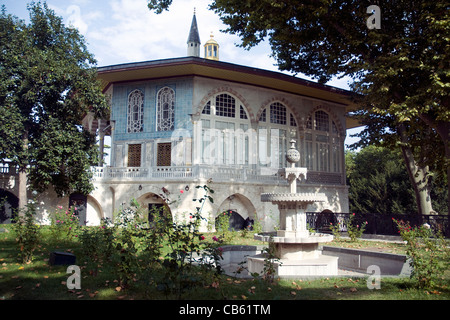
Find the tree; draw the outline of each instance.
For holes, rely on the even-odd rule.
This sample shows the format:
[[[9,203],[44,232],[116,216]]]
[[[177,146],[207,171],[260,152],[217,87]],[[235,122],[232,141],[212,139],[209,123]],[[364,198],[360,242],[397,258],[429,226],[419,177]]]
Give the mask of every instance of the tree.
[[[370,145],[360,149],[358,152],[347,150],[345,155],[347,184],[349,187],[349,202],[351,212],[399,214],[417,212],[417,205],[414,199],[414,189],[409,182],[407,169],[405,164],[402,160],[401,149],[394,150],[381,146]],[[446,212],[446,198],[445,189],[439,188],[435,185],[442,184],[442,178],[437,175],[430,174],[429,179],[429,183],[436,192],[432,193],[433,205],[437,212]]]
[[[86,112],[92,112],[98,117],[105,117],[108,112],[108,106],[100,88],[96,75],[95,61],[92,55],[88,52],[83,38],[76,29],[66,27],[62,22],[46,4],[32,2],[28,7],[31,22],[27,24],[6,12],[6,7],[2,6],[0,17],[0,114],[0,160],[9,161],[19,169],[19,207],[23,208],[27,201],[27,182],[34,191],[42,192],[52,185],[60,197],[73,192],[89,193],[92,189],[90,166],[97,161],[97,151],[95,137],[81,127],[81,121]]]
[[[386,214],[397,213],[409,213],[417,211],[417,206],[414,201],[414,192],[409,181],[406,169],[399,152],[394,152],[382,147],[369,146],[361,149],[358,153],[349,151],[346,154],[347,178],[347,183],[349,186],[349,199],[351,212],[374,213],[381,213]]]
[[[432,131],[439,139],[444,155],[448,189],[450,189],[450,112],[449,93],[450,61],[449,54],[450,4],[443,0],[401,0],[386,2],[371,0],[345,0],[341,1],[325,0],[286,0],[282,1],[264,0],[214,0],[210,6],[228,27],[225,32],[238,35],[242,41],[241,46],[248,49],[267,39],[280,70],[285,70],[314,77],[323,83],[335,76],[348,76],[353,79],[352,90],[358,94],[355,99],[361,110],[382,117],[392,118],[396,126],[406,125],[418,130]],[[377,5],[380,11],[380,29],[368,29],[367,20],[373,18],[374,13],[366,10],[372,5]],[[159,12],[169,7],[171,0],[149,0],[149,9]],[[425,162],[417,154],[413,154],[417,163]],[[428,165],[435,160],[427,158]],[[450,209],[450,191],[448,201]]]

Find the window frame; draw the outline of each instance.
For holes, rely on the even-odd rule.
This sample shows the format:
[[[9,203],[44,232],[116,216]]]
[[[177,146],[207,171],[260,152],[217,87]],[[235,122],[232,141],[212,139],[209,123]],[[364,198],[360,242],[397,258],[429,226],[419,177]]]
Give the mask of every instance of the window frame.
[[[174,131],[175,127],[175,107],[176,101],[175,90],[167,86],[166,86],[158,90],[156,97],[156,131],[161,132]]]
[[[143,132],[144,128],[144,93],[139,89],[134,89],[128,94],[127,105],[127,133],[134,133]],[[138,102],[135,100],[141,100]],[[139,97],[135,96],[139,95]]]
[[[249,165],[250,158],[249,133],[251,126],[250,117],[247,109],[240,99],[226,91],[222,91],[212,95],[204,105],[201,113],[200,120],[202,127],[202,136],[199,142],[201,153],[200,161],[205,164],[234,165]],[[227,102],[232,102],[233,106],[226,106]],[[210,153],[204,150],[212,150]]]
[[[343,148],[341,144],[341,134],[335,121],[330,113],[322,109],[317,109],[307,118],[302,141],[302,153],[304,156],[302,160],[302,166],[306,167],[311,171],[343,174],[342,159]]]

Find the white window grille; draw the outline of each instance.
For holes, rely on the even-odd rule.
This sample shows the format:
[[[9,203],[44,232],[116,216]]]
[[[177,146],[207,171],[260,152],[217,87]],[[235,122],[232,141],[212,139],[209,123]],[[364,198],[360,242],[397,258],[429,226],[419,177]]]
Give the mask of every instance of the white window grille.
[[[275,168],[281,168],[286,166],[285,154],[290,146],[289,141],[298,138],[298,131],[297,122],[294,115],[287,106],[280,102],[273,102],[261,112],[259,120],[262,126],[258,128],[258,134],[259,140],[258,145],[259,151],[259,160],[260,166],[263,166]],[[267,153],[271,157],[266,157]],[[262,136],[267,135],[267,137]]]
[[[249,163],[250,151],[249,135],[251,134],[249,129],[250,125],[250,121],[248,113],[241,101],[237,98],[227,93],[220,93],[215,95],[205,104],[201,114],[202,135],[199,144],[201,157],[201,161],[206,164],[237,165],[246,165]]]
[[[144,101],[144,95],[141,90],[136,89],[129,94],[128,99],[127,125],[127,133],[141,132],[143,131]]]
[[[286,123],[286,107],[282,104],[278,102],[277,102],[270,104],[270,122],[274,124],[278,124],[285,125]]]
[[[341,159],[342,155],[342,151],[340,138],[340,134],[335,123],[331,118],[328,113],[322,110],[317,110],[312,116],[307,119],[306,126],[306,133],[303,142],[304,165],[310,170],[316,171],[340,173],[342,172],[342,163]]]
[[[218,116],[229,117],[234,118],[236,113],[235,100],[233,97],[227,94],[221,94],[216,97],[216,115]]]

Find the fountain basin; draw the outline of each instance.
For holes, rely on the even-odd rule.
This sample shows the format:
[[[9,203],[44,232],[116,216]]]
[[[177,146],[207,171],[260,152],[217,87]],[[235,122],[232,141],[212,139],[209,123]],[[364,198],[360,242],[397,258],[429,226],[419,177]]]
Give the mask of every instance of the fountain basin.
[[[290,237],[280,236],[280,231],[278,231],[277,236],[265,235],[255,235],[254,239],[266,242],[271,242],[274,244],[275,256],[280,259],[290,259],[294,260],[311,259],[315,259],[321,257],[321,251],[319,248],[319,243],[323,243],[333,241],[333,235],[315,233],[305,237]]]
[[[270,241],[276,243],[298,243],[302,244],[311,243],[319,243],[330,242],[334,239],[333,235],[320,233],[313,233],[306,237],[302,237],[288,236],[291,235],[287,232],[284,232],[284,230],[279,230],[276,236],[269,235],[265,234],[258,234],[254,235],[254,240],[259,240],[264,242],[268,242]]]

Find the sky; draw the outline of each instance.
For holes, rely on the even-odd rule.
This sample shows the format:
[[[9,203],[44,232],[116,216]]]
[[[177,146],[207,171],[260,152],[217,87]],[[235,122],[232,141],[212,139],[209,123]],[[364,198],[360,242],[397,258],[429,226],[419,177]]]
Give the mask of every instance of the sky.
[[[65,24],[77,28],[84,37],[89,51],[94,55],[99,67],[125,63],[181,57],[186,56],[187,48],[187,40],[193,14],[195,8],[198,27],[202,45],[210,38],[211,33],[220,46],[220,60],[226,62],[268,70],[277,71],[276,62],[270,55],[270,47],[266,41],[249,50],[238,47],[240,40],[237,36],[222,32],[226,27],[215,13],[207,8],[211,0],[174,0],[168,11],[157,14],[147,8],[148,0],[46,0],[47,4],[58,16],[62,17]],[[0,0],[0,4],[5,5],[7,12],[29,22],[29,16],[27,5],[32,0]],[[348,79],[334,79],[326,84],[344,89],[349,89]],[[345,144],[351,143],[356,140],[348,136],[359,130],[349,130]],[[307,76],[298,76],[310,80]]]

